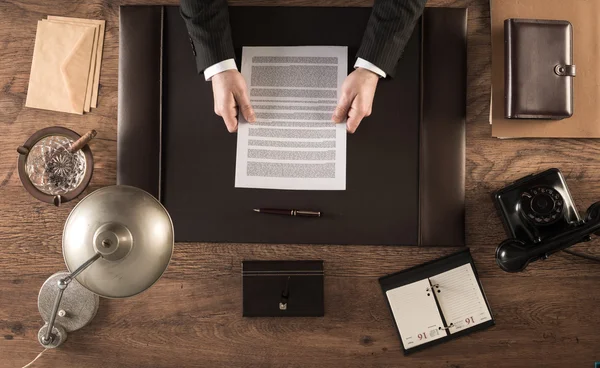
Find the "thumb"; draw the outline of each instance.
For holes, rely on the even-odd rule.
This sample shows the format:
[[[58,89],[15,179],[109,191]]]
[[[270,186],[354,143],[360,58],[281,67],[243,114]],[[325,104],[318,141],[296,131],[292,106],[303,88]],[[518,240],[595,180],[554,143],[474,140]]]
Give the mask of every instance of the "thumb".
[[[253,123],[256,119],[254,111],[251,105],[249,97],[245,88],[241,93],[237,94],[236,98],[237,104],[238,102],[239,111],[248,122]]]
[[[333,114],[332,119],[335,123],[341,123],[348,115],[349,110],[352,102],[352,98],[347,94],[343,94],[340,99],[335,109]]]

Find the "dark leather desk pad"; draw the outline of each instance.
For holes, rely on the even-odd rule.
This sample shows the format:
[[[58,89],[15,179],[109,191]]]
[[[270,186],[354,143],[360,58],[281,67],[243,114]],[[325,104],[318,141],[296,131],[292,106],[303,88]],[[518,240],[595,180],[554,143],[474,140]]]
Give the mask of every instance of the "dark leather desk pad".
[[[184,23],[176,7],[121,7],[120,83],[121,88],[119,98],[119,154],[118,183],[138,186],[159,197],[173,218],[177,241],[289,243],[432,245],[464,245],[464,133],[466,66],[466,9],[427,9],[406,48],[394,79],[383,80],[378,84],[372,116],[363,121],[356,134],[348,136],[347,161],[347,191],[287,191],[234,188],[236,135],[227,133],[222,120],[214,114],[211,84],[196,72],[193,54]],[[368,8],[230,7],[230,17],[238,65],[242,46],[347,45],[349,49],[349,73],[370,13]],[[311,219],[255,214],[252,208],[271,207],[321,210],[323,218]],[[145,154],[128,155],[140,140],[154,142]],[[153,84],[144,90],[131,88],[144,77],[163,87],[159,92]],[[156,42],[145,41],[140,47],[141,32]],[[162,18],[162,30],[153,23]]]

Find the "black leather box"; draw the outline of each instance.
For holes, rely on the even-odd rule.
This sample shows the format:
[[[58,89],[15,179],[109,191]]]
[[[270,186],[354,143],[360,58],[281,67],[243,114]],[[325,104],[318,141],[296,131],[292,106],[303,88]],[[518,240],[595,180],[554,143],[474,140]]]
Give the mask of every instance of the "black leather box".
[[[242,265],[243,289],[243,317],[318,317],[324,315],[324,282],[323,261],[244,261]]]

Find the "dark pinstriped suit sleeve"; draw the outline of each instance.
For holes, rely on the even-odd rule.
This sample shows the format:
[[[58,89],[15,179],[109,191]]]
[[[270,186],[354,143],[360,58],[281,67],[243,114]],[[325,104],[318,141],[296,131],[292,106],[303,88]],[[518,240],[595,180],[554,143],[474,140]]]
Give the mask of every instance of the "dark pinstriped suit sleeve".
[[[227,0],[181,0],[181,14],[186,24],[191,39],[194,44],[197,67],[198,73],[202,73],[206,68],[225,60],[235,57],[230,27]]]
[[[371,15],[366,28],[357,56],[368,61],[383,70],[388,75],[393,77],[396,65],[401,56],[408,41],[412,34],[414,26],[424,10],[426,0],[375,0]]]

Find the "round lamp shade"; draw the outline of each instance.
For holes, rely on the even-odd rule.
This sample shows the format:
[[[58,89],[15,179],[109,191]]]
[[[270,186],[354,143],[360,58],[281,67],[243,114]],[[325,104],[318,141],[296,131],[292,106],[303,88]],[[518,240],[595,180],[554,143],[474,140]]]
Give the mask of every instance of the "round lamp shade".
[[[172,221],[168,213],[159,201],[143,190],[129,186],[117,185],[96,190],[80,201],[71,212],[66,222],[63,234],[63,254],[67,268],[72,272],[98,252],[103,256],[77,276],[76,280],[87,289],[101,296],[111,298],[122,298],[132,296],[146,290],[158,280],[166,269],[172,256],[174,245],[174,233]]]

